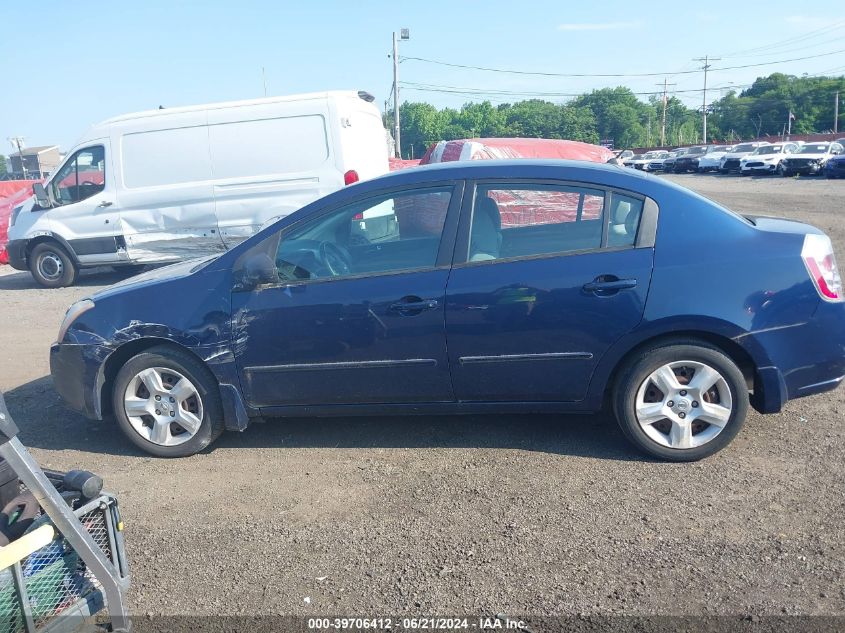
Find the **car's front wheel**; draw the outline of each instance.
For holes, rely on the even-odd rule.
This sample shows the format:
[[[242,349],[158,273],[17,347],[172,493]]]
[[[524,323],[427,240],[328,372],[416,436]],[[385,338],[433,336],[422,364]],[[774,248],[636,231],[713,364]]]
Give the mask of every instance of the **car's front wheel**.
[[[113,383],[113,411],[120,427],[130,440],[144,451],[159,457],[182,457],[195,454],[210,445],[223,431],[222,407],[216,381],[208,369],[196,358],[184,351],[166,346],[157,346],[134,356],[120,369]]]
[[[720,350],[704,342],[683,342],[655,346],[637,354],[620,369],[613,393],[613,401],[616,417],[625,435],[640,449],[653,456],[672,461],[693,461],[712,455],[730,443],[744,423],[748,409],[748,390],[742,373],[733,361]]]

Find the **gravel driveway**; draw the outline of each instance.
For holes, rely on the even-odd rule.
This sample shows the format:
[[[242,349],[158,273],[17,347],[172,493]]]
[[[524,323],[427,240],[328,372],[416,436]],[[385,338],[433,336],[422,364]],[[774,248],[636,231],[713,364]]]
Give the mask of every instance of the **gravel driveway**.
[[[290,420],[256,425],[241,434],[226,434],[209,453],[174,461],[152,459],[133,449],[111,422],[92,423],[64,408],[50,385],[47,352],[68,303],[120,278],[116,273],[86,273],[78,287],[56,290],[36,289],[28,274],[0,270],[0,384],[26,443],[43,466],[61,469],[83,466],[100,474],[119,496],[128,528],[127,543],[133,579],[130,604],[135,614],[379,614],[670,615],[845,615],[845,482],[845,390],[791,402],[781,414],[763,417],[753,412],[744,430],[727,450],[700,463],[681,465],[652,462],[630,448],[608,416],[493,416]],[[845,181],[689,175],[671,178],[742,212],[785,216],[810,222],[830,233],[845,265]]]

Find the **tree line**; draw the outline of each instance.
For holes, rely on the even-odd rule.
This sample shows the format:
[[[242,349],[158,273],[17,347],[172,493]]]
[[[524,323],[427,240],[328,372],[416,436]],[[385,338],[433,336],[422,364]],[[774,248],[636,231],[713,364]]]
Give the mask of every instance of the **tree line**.
[[[535,137],[575,140],[594,143],[612,139],[616,149],[660,145],[663,110],[663,96],[652,95],[645,102],[627,87],[594,89],[563,104],[537,99],[494,105],[488,101],[464,104],[460,109],[436,107],[424,102],[404,102],[401,108],[402,153],[405,158],[419,158],[434,141],[474,137]],[[792,134],[803,134],[832,131],[834,127],[834,99],[837,92],[841,93],[845,110],[845,77],[800,77],[776,73],[757,79],[751,87],[738,93],[732,90],[710,104],[708,111],[708,139],[728,142],[784,133],[792,113]],[[675,97],[668,97],[666,107],[666,145],[680,145],[701,142],[701,109],[690,108]],[[392,117],[389,112],[385,117],[385,125],[392,130]]]

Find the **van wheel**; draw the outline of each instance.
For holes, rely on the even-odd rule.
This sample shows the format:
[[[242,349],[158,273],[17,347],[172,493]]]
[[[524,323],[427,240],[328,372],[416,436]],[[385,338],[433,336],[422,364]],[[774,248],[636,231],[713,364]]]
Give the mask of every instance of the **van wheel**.
[[[70,286],[74,284],[78,276],[78,268],[63,247],[55,242],[43,242],[36,245],[32,250],[29,256],[29,265],[31,273],[38,284],[44,287],[51,288]]]
[[[211,372],[197,359],[187,352],[167,346],[156,346],[136,355],[123,365],[115,377],[112,393],[113,412],[121,429],[136,446],[157,457],[184,457],[200,452],[220,436],[224,429],[222,409],[218,386]]]
[[[695,461],[716,453],[730,443],[745,422],[749,401],[747,386],[742,373],[733,361],[720,350],[703,342],[683,342],[658,345],[635,355],[621,369],[613,391],[613,404],[620,427],[629,440],[646,453],[668,461]]]

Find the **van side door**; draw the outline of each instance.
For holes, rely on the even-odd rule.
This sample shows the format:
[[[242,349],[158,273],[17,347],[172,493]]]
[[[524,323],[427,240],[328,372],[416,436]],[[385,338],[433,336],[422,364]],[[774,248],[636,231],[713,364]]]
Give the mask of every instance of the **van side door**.
[[[205,112],[169,115],[154,127],[143,121],[119,130],[114,137],[119,145],[120,159],[118,200],[120,207],[120,229],[128,260],[140,262],[169,262],[221,252],[225,249],[218,233],[212,190],[210,158],[208,152],[208,135]]]

